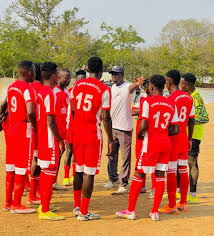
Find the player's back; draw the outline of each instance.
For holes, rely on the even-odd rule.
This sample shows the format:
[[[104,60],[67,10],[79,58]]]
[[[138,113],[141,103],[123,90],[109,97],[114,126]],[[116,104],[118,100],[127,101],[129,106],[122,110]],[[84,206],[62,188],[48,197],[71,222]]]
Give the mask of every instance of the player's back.
[[[187,93],[181,90],[175,90],[168,98],[168,99],[175,103],[178,111],[178,115],[180,123],[180,132],[178,135],[174,136],[171,137],[171,142],[173,142],[174,148],[177,149],[182,152],[183,149],[188,150],[187,133],[187,127],[189,118],[193,118],[195,113],[194,112],[194,105],[192,97]]]
[[[37,95],[39,91],[42,87],[43,85],[37,81],[35,81],[29,85],[35,90],[36,94]]]
[[[8,111],[10,119],[10,123],[11,125],[16,124],[20,122],[26,122],[28,118],[27,117],[26,102],[32,100],[30,94],[31,93],[30,89],[29,84],[24,81],[16,80],[13,84],[9,86],[8,91],[7,97],[8,103]]]
[[[158,151],[162,152],[167,151],[170,149],[170,142],[168,134],[168,129],[170,124],[172,123],[174,124],[179,122],[178,119],[175,119],[175,115],[176,111],[175,104],[173,103],[165,97],[156,95],[151,97],[150,97],[144,102],[143,109],[148,110],[148,129],[147,129],[149,140],[150,138],[150,147],[151,147],[153,151]],[[147,114],[144,110],[143,113]],[[145,103],[149,105],[145,106]]]
[[[76,83],[72,91],[71,98],[73,99],[74,107],[74,121],[73,119],[74,134],[83,137],[90,137],[87,135],[97,136],[99,140],[102,138],[101,129],[100,127],[102,118],[102,109],[106,109],[110,109],[110,103],[104,108],[103,105],[106,96],[108,97],[108,101],[110,101],[110,89],[105,85],[97,79],[93,78],[88,78],[80,80]]]

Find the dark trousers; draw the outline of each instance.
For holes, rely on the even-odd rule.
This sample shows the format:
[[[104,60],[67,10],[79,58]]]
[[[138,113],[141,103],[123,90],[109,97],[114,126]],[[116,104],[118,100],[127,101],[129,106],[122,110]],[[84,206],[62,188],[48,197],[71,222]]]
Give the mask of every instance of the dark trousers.
[[[113,129],[114,148],[113,152],[112,157],[109,158],[108,165],[108,170],[109,180],[112,182],[116,182],[119,178],[120,184],[120,186],[124,186],[128,185],[128,181],[130,176],[131,164],[131,153],[132,135],[132,131],[125,131]],[[119,148],[120,148],[122,156],[122,165],[120,169],[120,173],[118,176],[118,162]]]
[[[196,192],[197,187],[197,183],[199,175],[198,158],[198,157],[200,150],[200,145],[201,141],[199,140],[193,139],[192,142],[192,150],[189,152],[188,157],[189,172],[190,188],[190,192]],[[178,171],[177,173],[177,182],[179,188],[180,186],[180,177]]]

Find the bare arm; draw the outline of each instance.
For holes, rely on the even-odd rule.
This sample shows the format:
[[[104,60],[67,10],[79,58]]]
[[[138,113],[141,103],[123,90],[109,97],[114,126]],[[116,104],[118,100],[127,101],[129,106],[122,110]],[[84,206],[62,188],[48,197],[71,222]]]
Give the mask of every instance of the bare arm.
[[[36,118],[35,105],[31,102],[27,102],[26,105],[26,107],[28,119],[30,123],[34,129],[35,131],[36,129]]]
[[[132,109],[132,116],[139,116],[140,110],[141,109]]]
[[[142,140],[143,138],[144,133],[147,131],[148,125],[148,121],[143,119],[142,118],[140,125],[140,126],[138,130],[137,136],[139,140]]]
[[[135,92],[133,91],[136,90],[138,87],[139,86],[143,83],[144,78],[142,77],[138,78],[136,78],[135,81],[135,83],[129,86],[129,92],[131,93]]]
[[[7,103],[7,99],[5,98],[3,102],[0,106],[0,115],[5,114],[7,109],[8,104]]]
[[[110,111],[108,110],[103,110],[103,122],[104,128],[108,137],[108,140],[111,142],[113,142],[112,125],[112,122],[110,114]]]
[[[191,151],[192,147],[192,137],[194,129],[195,121],[195,119],[193,118],[189,118],[188,125],[188,139],[189,143],[188,141],[189,145],[189,151]]]
[[[179,134],[180,132],[180,128],[179,124],[173,124],[175,125],[171,125],[169,128],[168,132],[169,136],[173,136]]]

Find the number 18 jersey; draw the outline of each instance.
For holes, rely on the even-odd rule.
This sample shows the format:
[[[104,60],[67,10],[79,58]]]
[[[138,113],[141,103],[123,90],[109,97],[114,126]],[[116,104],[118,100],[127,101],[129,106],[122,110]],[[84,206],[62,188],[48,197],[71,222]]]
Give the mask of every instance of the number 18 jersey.
[[[174,103],[169,100],[165,97],[157,95],[153,95],[155,96],[150,97],[143,103],[143,107],[141,110],[140,119],[148,120],[148,126],[147,131],[144,137],[142,151],[142,153],[165,152],[169,152],[171,148],[170,142],[168,134],[168,129],[170,124],[175,124],[179,123],[179,121],[177,113],[177,109]]]
[[[177,135],[170,137],[171,143],[173,147],[173,151],[175,151],[178,153],[188,152],[188,145],[187,126],[189,118],[194,118],[195,115],[194,106],[193,100],[191,96],[187,93],[181,90],[175,90],[168,98],[168,99],[175,103],[178,111],[178,115],[180,123],[180,133]]]
[[[102,110],[110,110],[111,106],[111,92],[109,88],[97,79],[93,78],[88,78],[80,80],[76,83],[71,93],[71,98],[73,101],[75,115],[74,113],[73,128],[73,135],[86,140],[81,140],[84,141],[88,140],[91,142],[90,138],[96,138],[100,141],[102,138],[101,127],[100,127],[102,119]]]

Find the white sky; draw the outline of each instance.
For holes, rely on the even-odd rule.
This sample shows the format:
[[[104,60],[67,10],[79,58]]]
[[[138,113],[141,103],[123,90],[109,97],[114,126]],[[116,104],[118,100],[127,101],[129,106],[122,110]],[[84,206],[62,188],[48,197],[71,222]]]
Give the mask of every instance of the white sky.
[[[150,45],[155,42],[155,40],[158,36],[161,29],[169,20],[176,19],[183,19],[194,18],[200,20],[205,18],[214,23],[214,0],[104,0],[64,0],[58,8],[57,13],[61,13],[65,10],[75,7],[79,7],[80,9],[78,17],[83,17],[90,22],[87,28],[90,34],[94,37],[101,34],[99,27],[103,21],[112,26],[121,26],[125,27],[131,24],[146,41],[146,45]],[[13,0],[0,0],[0,12],[2,16],[4,11],[10,4]]]

